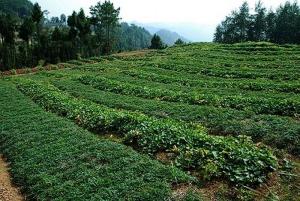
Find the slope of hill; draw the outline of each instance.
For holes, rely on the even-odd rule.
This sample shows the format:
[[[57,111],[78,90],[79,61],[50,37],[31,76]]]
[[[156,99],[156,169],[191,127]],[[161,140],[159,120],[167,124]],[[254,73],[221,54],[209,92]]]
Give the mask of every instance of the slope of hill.
[[[116,49],[123,51],[128,50],[126,51],[135,50],[144,49],[149,47],[151,42],[152,35],[145,29],[141,27],[137,26],[133,24],[130,25],[126,23],[121,23],[121,25],[118,29],[117,33],[117,37],[118,39],[116,43]]]
[[[159,35],[164,43],[165,43],[170,46],[170,45],[174,45],[175,42],[179,39],[183,40],[185,42],[191,42],[187,39],[186,39],[178,34],[179,33],[168,31],[170,30],[162,29],[158,31],[155,34]]]
[[[300,64],[299,59],[300,45],[277,45],[269,43],[247,43],[228,45],[206,43],[175,46],[157,51],[150,50],[126,53],[80,60],[47,67],[49,69],[68,68],[59,70],[6,78],[0,80],[0,110],[3,118],[0,118],[1,131],[0,150],[11,164],[13,177],[31,199],[54,200],[58,197],[62,200],[90,200],[94,198],[100,200],[175,200],[204,200],[247,200],[291,200],[298,200],[300,191],[298,187],[300,182],[299,172],[300,138],[299,134],[300,98]]]
[[[10,14],[15,15],[22,18],[29,15],[33,7],[33,5],[30,1],[26,0],[0,0],[0,12]]]

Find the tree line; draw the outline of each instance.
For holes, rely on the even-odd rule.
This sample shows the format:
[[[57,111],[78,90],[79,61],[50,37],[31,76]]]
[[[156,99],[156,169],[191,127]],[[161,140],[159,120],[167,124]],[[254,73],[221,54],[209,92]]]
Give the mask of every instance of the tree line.
[[[6,9],[0,9],[0,70],[8,70],[14,68],[31,67],[39,65],[44,65],[48,63],[56,63],[69,60],[109,54],[112,52],[148,48],[150,46],[151,34],[143,28],[125,23],[120,23],[120,8],[115,8],[113,2],[107,1],[102,3],[98,2],[95,6],[90,6],[90,16],[86,15],[83,8],[67,17],[63,14],[59,17],[52,17],[49,21],[45,16],[49,12],[43,11],[38,3],[31,6],[29,1],[25,0],[0,0],[0,4]],[[17,10],[14,10],[16,3],[18,6]],[[21,6],[22,1],[26,9]]]
[[[287,1],[286,3],[280,6],[274,11],[271,9],[267,10],[263,5],[260,0],[256,5],[253,13],[250,12],[249,6],[247,2],[243,3],[239,10],[234,11],[228,16],[217,26],[216,31],[214,35],[214,42],[225,43],[235,43],[249,41],[267,41],[282,44],[286,43],[295,44],[300,44],[300,9],[298,4],[296,1],[293,3]]]

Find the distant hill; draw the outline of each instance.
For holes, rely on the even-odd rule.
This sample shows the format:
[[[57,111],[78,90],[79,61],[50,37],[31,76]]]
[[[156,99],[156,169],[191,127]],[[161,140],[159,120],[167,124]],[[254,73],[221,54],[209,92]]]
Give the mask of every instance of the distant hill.
[[[167,44],[168,45],[174,45],[175,42],[179,39],[183,40],[185,42],[190,42],[189,40],[179,35],[178,33],[169,31],[170,30],[162,29],[158,31],[157,30],[156,34],[159,35],[163,42]]]
[[[23,18],[24,17],[30,15],[33,5],[30,1],[26,0],[0,0],[0,13],[10,14],[16,16]]]
[[[132,50],[144,49],[149,47],[151,43],[151,40],[152,36],[146,29],[139,26],[137,26],[133,24],[129,25],[128,23],[121,23],[121,25],[118,30],[117,32],[118,38],[118,40],[116,44],[116,48],[121,51]]]

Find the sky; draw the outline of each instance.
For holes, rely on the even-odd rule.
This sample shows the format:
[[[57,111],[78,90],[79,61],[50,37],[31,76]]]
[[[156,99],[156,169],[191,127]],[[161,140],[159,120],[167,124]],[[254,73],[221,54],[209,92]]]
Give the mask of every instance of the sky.
[[[233,10],[238,8],[242,4],[244,0],[111,0],[115,6],[121,8],[121,17],[123,21],[131,23],[133,22],[149,26],[170,29],[171,31],[175,31],[187,38],[193,41],[210,41],[212,40],[215,27]],[[43,10],[47,10],[50,12],[49,17],[54,16],[58,16],[63,13],[67,15],[71,14],[73,10],[78,11],[81,7],[89,14],[89,7],[96,4],[99,0],[30,0],[33,2],[37,2],[41,5]],[[267,8],[271,7],[274,9],[287,0],[261,0]],[[256,0],[248,0],[250,8],[254,8]]]

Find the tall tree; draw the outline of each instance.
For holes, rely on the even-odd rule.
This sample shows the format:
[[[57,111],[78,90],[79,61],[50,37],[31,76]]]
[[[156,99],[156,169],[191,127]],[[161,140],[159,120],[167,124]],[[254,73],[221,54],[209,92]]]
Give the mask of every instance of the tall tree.
[[[33,34],[34,30],[34,24],[31,18],[25,18],[20,28],[19,33],[19,37],[22,39],[29,45],[29,42]]]
[[[33,7],[32,13],[31,16],[32,20],[35,25],[36,35],[37,47],[36,54],[37,52],[37,57],[39,60],[41,56],[40,51],[41,53],[41,32],[42,26],[41,21],[42,23],[43,15],[44,15],[39,4],[37,3],[35,3]]]
[[[161,39],[158,35],[154,34],[154,35],[151,40],[151,44],[150,49],[163,49],[164,47],[164,45]]]
[[[113,33],[114,33],[116,27],[118,26],[120,18],[119,17],[120,12],[120,8],[115,8],[112,2],[106,0],[102,5],[99,1],[96,6],[90,8],[92,16],[97,23],[95,23],[96,25],[101,26],[101,29],[103,29],[105,33],[104,42],[104,53],[109,54],[112,50],[113,45],[114,41],[114,37]]]
[[[248,36],[247,38],[248,29],[250,21],[249,6],[247,2],[244,2],[241,7],[240,6],[239,12],[236,13],[235,20],[235,24],[237,31],[236,29],[238,36],[238,42],[242,42],[247,40]]]
[[[263,5],[261,1],[259,1],[256,5],[255,10],[256,14],[254,16],[254,41],[262,41],[266,39],[266,9]]]
[[[223,42],[223,38],[224,32],[223,27],[222,25],[218,25],[215,32],[213,41],[219,43]]]
[[[266,40],[272,42],[276,42],[275,40],[275,36],[276,20],[276,15],[271,9],[266,16]]]
[[[298,19],[300,14],[300,10],[299,7],[296,2],[294,3],[286,2],[282,7],[281,5],[277,11],[277,14],[276,25],[274,33],[275,37],[275,41],[278,43],[296,43],[298,39],[297,38],[297,32],[298,34],[300,28],[298,25]]]
[[[245,1],[238,11],[232,12],[230,16],[227,16],[225,20],[217,27],[214,40],[216,42],[231,43],[242,42],[247,40],[252,41],[269,41],[277,43],[300,43],[300,10],[299,6],[297,2],[291,3],[287,1],[284,5],[281,5],[274,13],[271,9],[268,13],[265,8],[262,4],[260,0],[256,5],[254,14],[250,14],[248,5]]]

